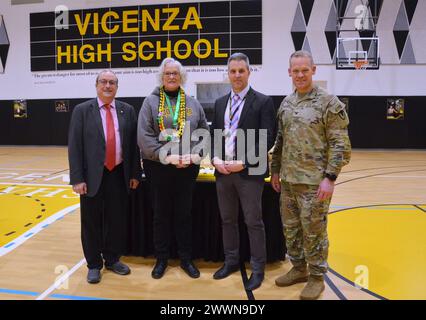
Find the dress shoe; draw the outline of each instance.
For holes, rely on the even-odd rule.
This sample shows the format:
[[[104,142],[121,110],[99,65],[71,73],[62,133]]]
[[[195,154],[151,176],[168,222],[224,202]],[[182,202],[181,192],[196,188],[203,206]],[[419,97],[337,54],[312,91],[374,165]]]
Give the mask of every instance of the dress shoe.
[[[224,264],[221,268],[214,273],[213,278],[217,280],[223,279],[227,277],[231,274],[239,270],[239,266],[238,264],[234,265],[230,265]]]
[[[107,267],[105,268],[112,271],[120,275],[127,275],[131,272],[129,267],[123,263],[119,261],[117,261],[113,265],[107,266],[109,265],[104,266]]]
[[[157,260],[155,265],[153,269],[151,274],[153,279],[158,279],[162,278],[168,265],[168,261],[166,260]]]
[[[195,266],[191,260],[182,260],[180,265],[183,270],[192,278],[198,278],[200,277],[200,273],[196,266]]]
[[[101,274],[99,269],[89,269],[88,271],[87,278],[87,282],[93,284],[99,283],[101,279]]]
[[[245,285],[245,289],[248,291],[251,291],[256,289],[260,287],[264,278],[264,273],[252,273],[248,281]]]

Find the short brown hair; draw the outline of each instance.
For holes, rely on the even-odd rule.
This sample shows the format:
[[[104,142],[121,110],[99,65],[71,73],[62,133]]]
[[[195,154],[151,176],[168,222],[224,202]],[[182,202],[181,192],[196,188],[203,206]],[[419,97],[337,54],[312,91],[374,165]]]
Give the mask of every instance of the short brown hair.
[[[235,52],[237,53],[233,53],[228,59],[227,65],[229,70],[229,65],[231,61],[244,61],[246,64],[248,70],[250,70],[250,65],[248,56],[246,54],[239,52]]]
[[[291,60],[294,58],[304,57],[309,59],[311,63],[311,65],[314,65],[314,61],[311,53],[307,51],[303,50],[298,50],[300,51],[297,51],[292,54],[291,55],[289,59],[289,65],[291,68]]]

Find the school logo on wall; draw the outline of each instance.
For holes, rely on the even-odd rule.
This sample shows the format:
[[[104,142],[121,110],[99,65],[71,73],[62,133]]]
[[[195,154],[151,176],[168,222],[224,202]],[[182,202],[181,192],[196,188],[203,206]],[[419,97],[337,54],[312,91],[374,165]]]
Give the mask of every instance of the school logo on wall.
[[[243,52],[249,56],[252,64],[262,64],[262,1],[233,1],[186,3],[87,9],[69,11],[64,7],[53,12],[30,13],[31,71],[77,70],[107,68],[124,68],[157,67],[164,58],[173,57],[179,60],[186,66],[207,66],[226,65],[228,57],[234,52]]]
[[[10,44],[7,34],[6,28],[4,22],[3,16],[1,14],[0,17],[0,74],[4,72]]]

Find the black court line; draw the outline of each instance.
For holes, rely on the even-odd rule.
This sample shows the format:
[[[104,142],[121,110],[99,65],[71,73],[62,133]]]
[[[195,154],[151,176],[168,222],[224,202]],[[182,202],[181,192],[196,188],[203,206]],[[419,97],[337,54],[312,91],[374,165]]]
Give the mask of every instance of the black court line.
[[[349,300],[346,297],[337,287],[325,273],[324,277],[325,281],[333,292],[337,295],[340,300]]]
[[[426,165],[408,165],[406,166],[397,166],[383,167],[379,167],[363,169],[351,170],[342,172],[342,174],[349,173],[365,171],[377,170],[384,169],[404,168],[407,167],[422,167],[426,166]]]
[[[248,278],[244,262],[241,262],[240,265],[240,270],[242,278],[244,289],[247,282],[248,282]],[[250,290],[245,290],[247,295],[248,300],[255,300],[255,298],[252,291]]]
[[[369,175],[359,177],[343,181],[335,184],[335,186],[358,180],[364,179],[377,176],[393,174],[398,173],[416,172],[421,171],[426,171],[426,169],[422,169],[418,170],[412,170],[400,171],[386,172]]]
[[[34,200],[35,202],[39,202],[40,206],[45,207],[45,204],[40,202],[42,201],[40,199],[36,199],[31,196],[24,196],[27,198]],[[12,185],[1,189],[0,188],[0,193],[5,193],[2,191],[10,187],[15,187],[18,185]],[[33,224],[34,223],[30,222],[26,224],[23,226],[26,228]],[[15,231],[13,231],[6,234],[5,235],[5,236],[9,236],[17,232]],[[22,196],[21,194],[17,193],[9,193],[10,195],[21,196]],[[39,219],[44,215],[39,215],[34,219]],[[41,209],[42,212],[44,212],[47,210],[45,209]]]
[[[413,206],[417,207],[417,205],[406,203],[387,203],[383,204],[365,205],[360,206],[348,207],[340,209],[333,211],[331,211],[327,214],[329,215],[337,213],[354,209],[366,208],[375,207],[396,206]],[[418,209],[422,209],[421,210],[426,212],[426,211],[421,208]],[[424,204],[419,204],[422,205]]]
[[[340,300],[348,300],[345,296],[337,287],[330,278],[325,275],[325,281]],[[380,175],[396,173],[408,172],[419,171],[426,171],[426,170],[421,169],[419,170],[412,170],[393,172],[389,172],[370,175],[360,177],[344,181],[336,184],[336,186],[345,183],[353,181]],[[341,209],[327,213],[330,214],[335,213],[347,210],[359,208],[363,208],[377,206],[402,205],[400,204],[381,204],[379,205],[369,205],[352,207]],[[357,288],[357,286],[351,281],[345,278],[330,268],[331,273],[348,283]],[[361,290],[379,299],[385,300],[387,299],[379,295],[366,289],[361,288]],[[243,279],[243,283],[248,280],[244,264],[241,267],[241,271]],[[246,290],[247,294],[249,300],[255,300],[254,296],[252,292]],[[365,169],[357,170],[355,171],[373,170],[373,168],[369,169]],[[391,168],[399,168],[400,166],[396,167],[388,167]],[[404,205],[412,205],[410,204],[401,204]],[[422,211],[426,211],[420,208]],[[406,166],[409,167],[414,167],[412,166]]]
[[[359,290],[360,290],[377,298],[381,300],[388,300],[388,299],[373,292],[367,289],[357,286],[355,283],[341,275],[331,268],[327,269],[334,275],[340,279],[351,285]]]
[[[412,205],[415,207],[419,209],[425,213],[426,213],[426,210],[422,208],[417,205]]]
[[[388,174],[402,173],[411,172],[426,171],[422,169],[410,170],[401,171],[385,172],[369,175],[359,177],[343,181],[335,184],[339,185],[354,181],[368,178]],[[330,214],[358,208],[364,208],[378,206],[401,205],[405,205],[409,206],[414,204],[381,204],[377,205],[372,205],[358,206],[341,209],[327,213]],[[337,277],[348,283],[356,288],[358,288],[355,283],[346,278],[339,274],[335,271],[329,267],[329,271]],[[381,296],[369,290],[362,288],[358,289],[369,294],[379,299],[383,300],[387,300],[387,298]],[[351,172],[360,171],[364,171],[373,170],[373,167],[368,169],[363,169],[351,171]],[[403,166],[399,166],[395,168],[399,168]],[[418,208],[425,212],[422,208]],[[377,169],[384,169],[384,167],[380,167],[382,168]],[[408,167],[413,167],[413,166],[405,166]],[[348,171],[344,173],[348,173]],[[414,166],[415,167],[419,166]],[[394,167],[389,167],[392,168]]]
[[[326,275],[324,275],[325,282],[327,283],[330,288],[336,295],[340,300],[347,300],[347,299],[344,295],[337,287],[330,278]],[[245,284],[248,280],[246,270],[244,265],[242,266],[241,267],[241,272],[243,280],[243,284]],[[248,300],[256,300],[251,290],[246,290]]]
[[[360,290],[377,298],[381,300],[388,300],[388,299],[367,289],[358,286],[353,282],[335,271],[331,268],[329,268],[329,271],[334,275],[347,283]],[[372,205],[358,206],[347,208],[341,209],[331,212],[329,212],[329,214],[333,214],[354,209],[363,208],[375,207],[394,206],[413,206],[423,211],[424,212],[426,212],[426,210],[424,210],[417,205],[409,204],[396,204],[392,203],[394,204],[380,204]]]
[[[396,159],[392,159],[393,158],[389,159],[357,159],[357,162],[361,162],[365,161],[372,162],[385,162],[396,161],[400,161],[400,158]],[[405,162],[424,162],[424,160],[408,159],[406,160],[403,161]],[[423,151],[423,149],[415,149],[414,152],[419,151]],[[391,152],[394,150],[390,149],[383,149],[384,151],[388,151],[390,150]],[[360,151],[358,150],[352,149],[354,150],[352,151]],[[396,150],[398,150],[397,148]]]
[[[48,177],[54,175],[59,174],[63,172],[69,171],[69,169],[65,169],[51,173],[48,173],[50,174],[45,177]]]

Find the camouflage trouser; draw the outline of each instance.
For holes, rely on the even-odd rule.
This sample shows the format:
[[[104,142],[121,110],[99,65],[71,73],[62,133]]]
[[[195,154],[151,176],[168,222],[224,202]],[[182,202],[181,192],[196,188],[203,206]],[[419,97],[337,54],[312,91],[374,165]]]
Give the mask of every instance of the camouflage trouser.
[[[326,273],[328,266],[327,261],[328,253],[327,218],[330,200],[319,202],[316,195],[318,189],[318,185],[292,184],[282,181],[281,202],[281,213],[284,226],[284,233],[289,256],[292,263],[295,267],[300,267],[308,265],[310,274],[315,275],[322,275]]]

